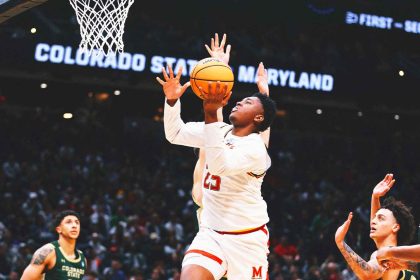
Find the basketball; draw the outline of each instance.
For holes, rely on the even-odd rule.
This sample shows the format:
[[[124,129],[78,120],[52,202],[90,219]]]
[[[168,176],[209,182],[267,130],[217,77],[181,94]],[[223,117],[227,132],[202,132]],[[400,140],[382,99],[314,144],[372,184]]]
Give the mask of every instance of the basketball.
[[[231,68],[223,62],[215,58],[210,57],[201,60],[198,62],[191,73],[190,78],[191,87],[193,91],[199,98],[204,99],[198,87],[202,87],[203,92],[207,94],[208,82],[210,81],[215,82],[219,81],[223,84],[227,83],[228,87],[226,92],[228,93],[232,90],[234,82],[234,75]]]

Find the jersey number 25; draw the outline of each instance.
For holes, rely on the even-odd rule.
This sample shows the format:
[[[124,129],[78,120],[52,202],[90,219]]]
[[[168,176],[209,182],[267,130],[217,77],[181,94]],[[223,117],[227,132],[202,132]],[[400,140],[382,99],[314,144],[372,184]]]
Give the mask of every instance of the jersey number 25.
[[[204,180],[204,188],[214,191],[219,191],[220,189],[221,179],[219,176],[215,175],[211,175],[211,174],[207,172],[207,173]]]

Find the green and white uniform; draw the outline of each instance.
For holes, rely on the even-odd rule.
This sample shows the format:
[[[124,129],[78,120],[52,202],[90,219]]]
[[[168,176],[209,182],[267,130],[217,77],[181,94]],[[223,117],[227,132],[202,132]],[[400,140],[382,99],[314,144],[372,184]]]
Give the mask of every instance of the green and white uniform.
[[[419,279],[418,275],[414,272],[409,270],[402,270],[399,275],[398,278],[398,280],[415,280]]]
[[[54,247],[56,255],[56,262],[54,266],[51,270],[46,271],[44,279],[47,280],[77,280],[82,279],[85,273],[86,269],[86,260],[82,252],[76,249],[75,253],[76,257],[73,261],[65,257],[57,240],[51,243]]]

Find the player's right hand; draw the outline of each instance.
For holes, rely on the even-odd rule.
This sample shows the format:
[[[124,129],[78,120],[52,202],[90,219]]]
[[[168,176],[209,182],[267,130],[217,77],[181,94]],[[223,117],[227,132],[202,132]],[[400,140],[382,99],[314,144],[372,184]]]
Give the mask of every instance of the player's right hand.
[[[218,81],[214,83],[212,82],[208,82],[208,87],[206,93],[200,86],[199,89],[203,97],[203,108],[205,112],[215,112],[220,108],[226,105],[231,96],[232,92],[227,93],[227,88],[228,88],[227,84],[223,84],[219,81]]]
[[[383,196],[391,189],[395,182],[395,179],[393,179],[393,174],[389,173],[388,175],[387,173],[383,180],[378,183],[375,187],[372,194],[373,197],[379,198]]]
[[[164,93],[168,101],[173,100],[171,101],[176,100],[180,98],[188,87],[190,86],[190,82],[188,82],[183,85],[180,84],[180,79],[182,72],[182,67],[180,67],[175,77],[171,66],[169,64],[168,67],[169,76],[164,67],[162,67],[162,73],[165,81],[156,76],[156,80],[162,85]]]

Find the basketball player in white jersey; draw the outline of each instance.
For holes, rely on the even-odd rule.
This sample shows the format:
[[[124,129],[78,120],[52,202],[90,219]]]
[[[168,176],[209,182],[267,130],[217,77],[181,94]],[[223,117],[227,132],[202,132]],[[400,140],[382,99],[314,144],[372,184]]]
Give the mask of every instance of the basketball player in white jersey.
[[[202,204],[203,173],[205,161],[205,156],[204,149],[198,149],[198,157],[193,174],[193,182],[192,195],[193,201],[200,207],[197,211],[197,218],[199,223]],[[219,37],[217,32],[214,38],[211,38],[211,43],[210,48],[207,44],[205,46],[210,56],[218,59],[229,65],[231,45],[227,45],[226,49],[225,51],[226,37],[225,33],[222,38],[219,45]],[[265,94],[269,97],[269,92],[267,72],[264,68],[262,61],[258,66],[257,75],[257,84],[259,92]],[[270,128],[268,128],[260,134],[267,148],[268,148],[269,139],[270,135]],[[222,108],[219,108],[217,112],[217,120],[222,123],[223,117]],[[227,130],[231,128],[230,126],[226,126]]]
[[[219,82],[208,84],[207,94],[200,89],[204,97],[203,104],[205,122],[196,122],[184,123],[180,116],[180,98],[190,84],[180,85],[181,68],[175,77],[172,68],[168,66],[169,73],[162,69],[164,80],[157,78],[166,96],[164,114],[165,136],[171,143],[204,149],[206,158],[203,174],[203,195],[202,202],[204,206],[201,216],[200,229],[184,257],[181,279],[219,279],[227,272],[228,280],[267,279],[268,232],[265,224],[269,221],[266,204],[261,195],[262,180],[271,162],[260,133],[269,127],[275,115],[276,109],[275,103],[266,95],[258,93],[244,99],[236,104],[229,117],[233,126],[231,131],[225,136],[221,128],[227,124],[217,121],[217,110],[227,103],[231,94],[227,92],[227,86]]]

